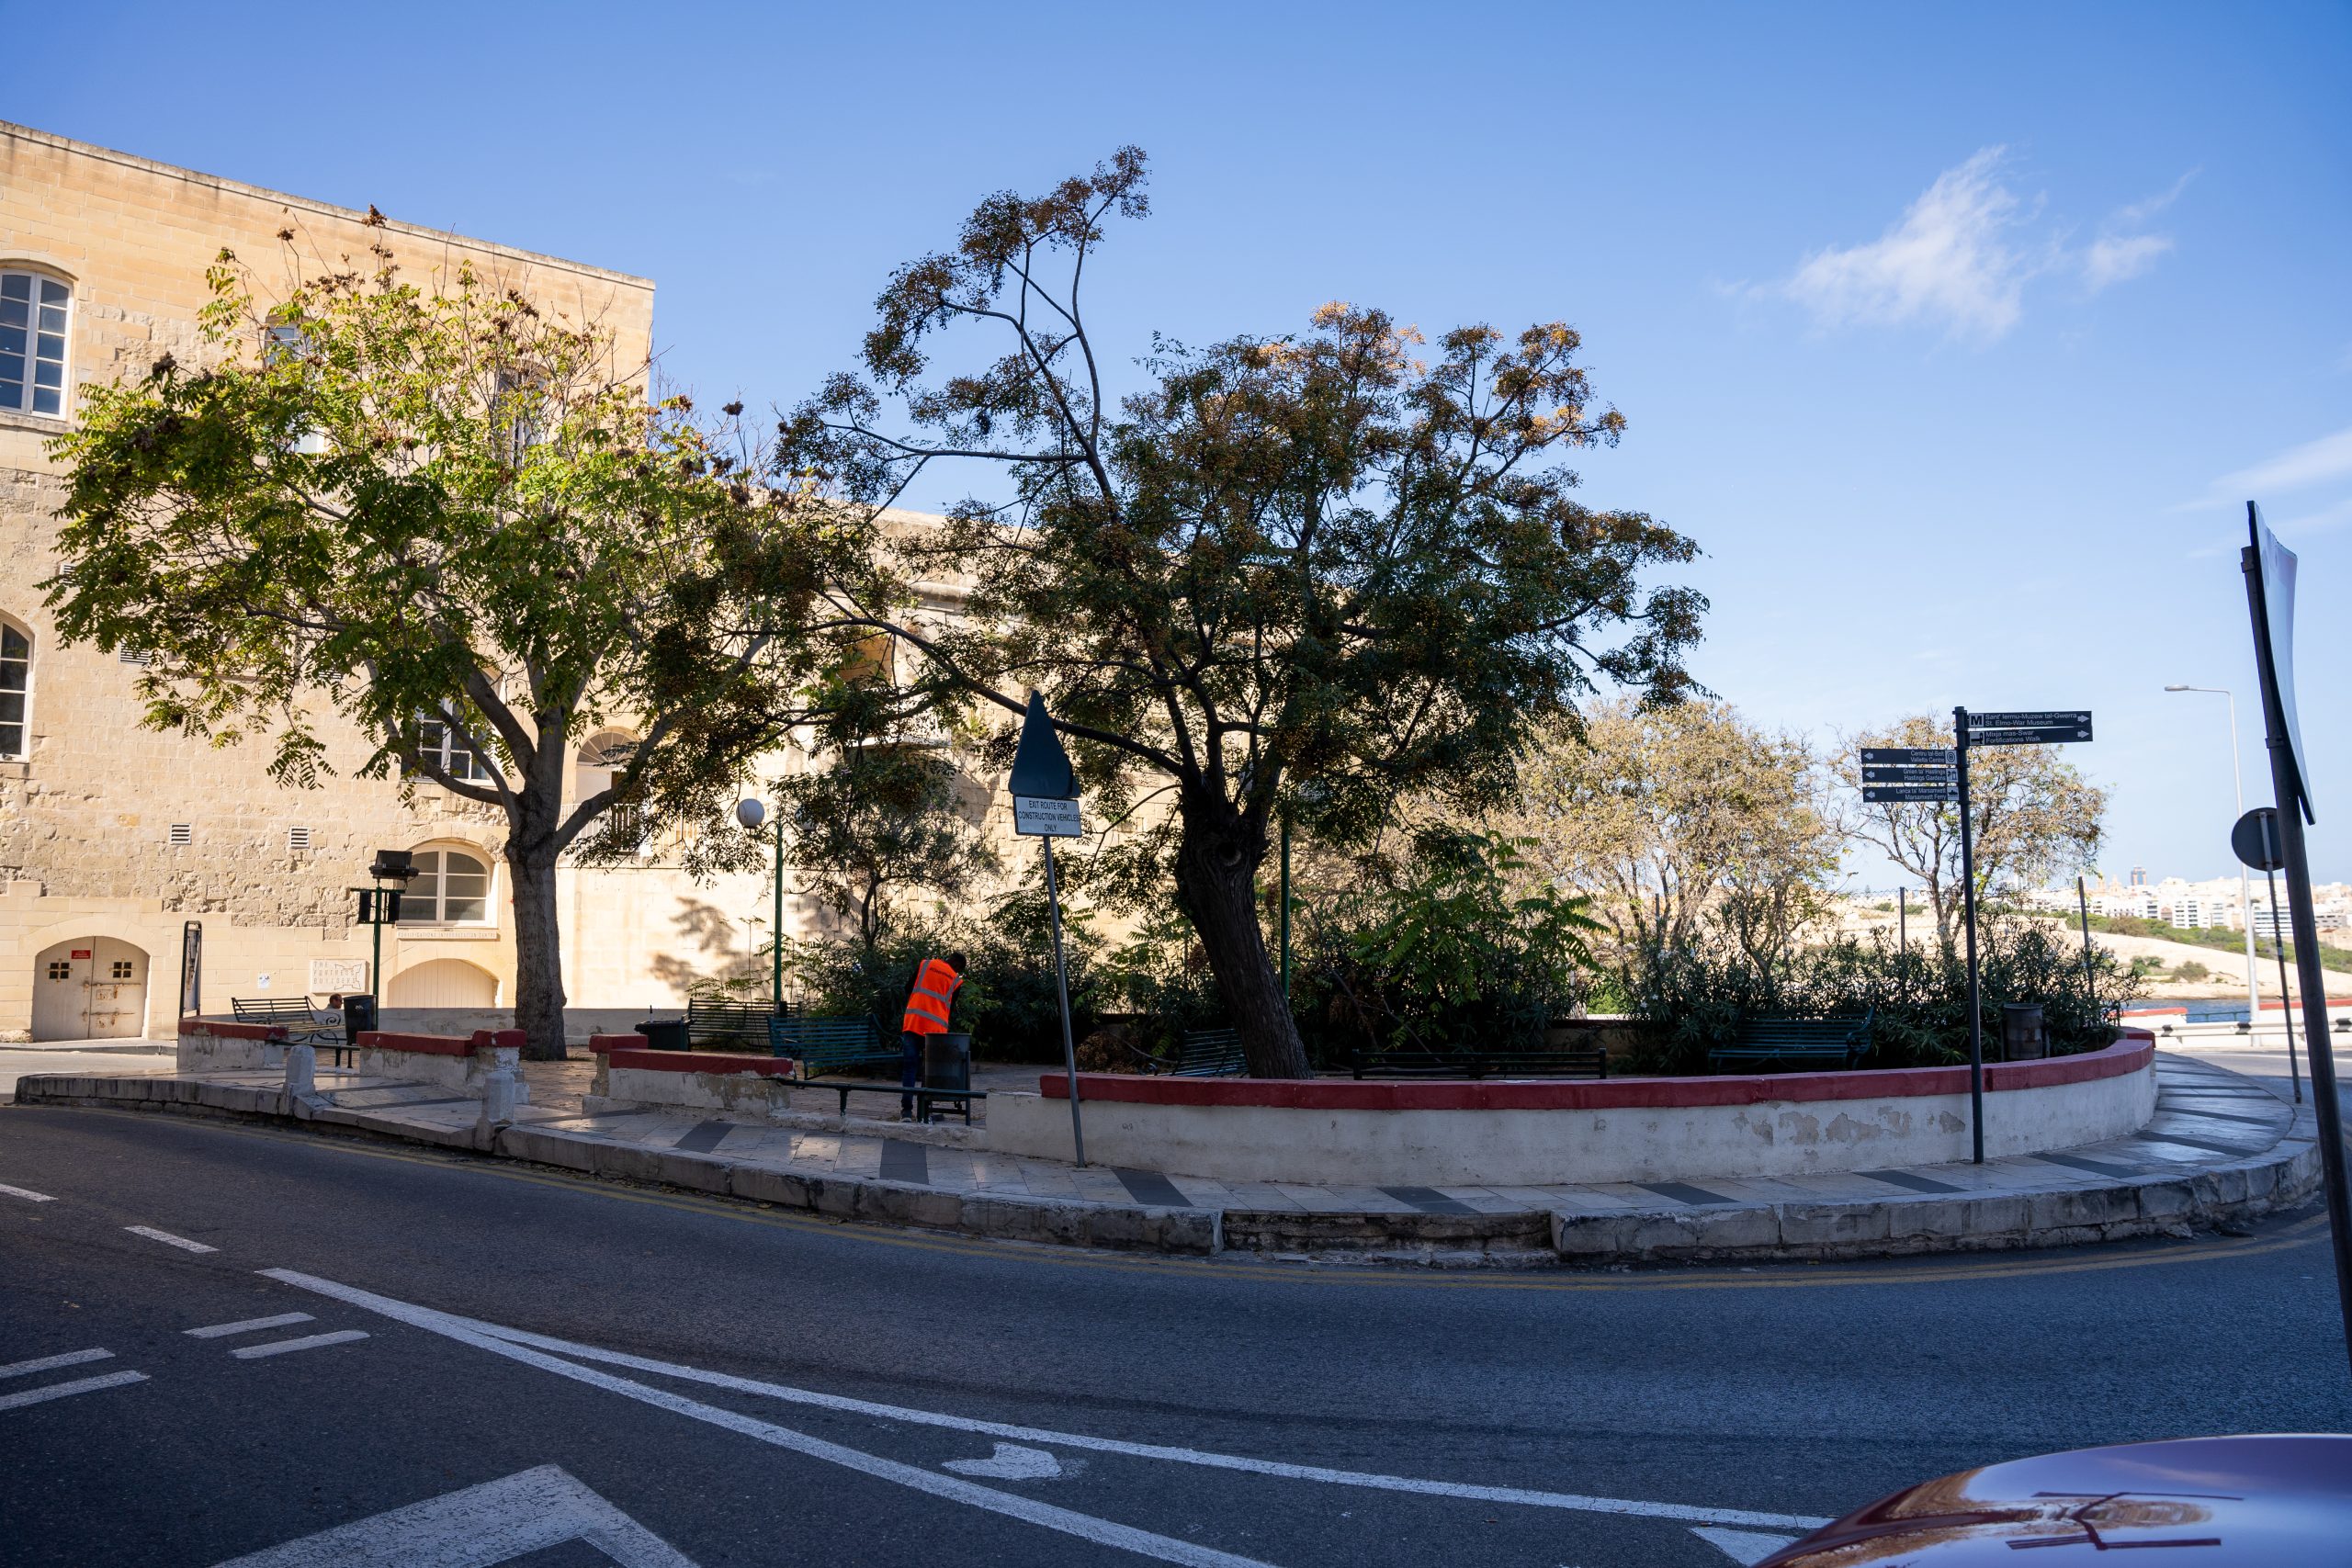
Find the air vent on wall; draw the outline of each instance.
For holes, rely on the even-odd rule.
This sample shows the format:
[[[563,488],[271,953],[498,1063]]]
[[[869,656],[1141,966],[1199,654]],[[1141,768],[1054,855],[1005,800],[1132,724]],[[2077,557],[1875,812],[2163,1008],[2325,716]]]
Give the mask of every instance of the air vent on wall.
[[[169,842],[174,845],[187,845],[192,843],[192,823],[171,823],[169,829]]]
[[[288,829],[288,848],[290,853],[306,853],[311,849],[311,829],[306,826],[292,826]]]
[[[150,651],[125,647],[119,650],[119,661],[124,664],[143,667],[152,663],[153,655]]]

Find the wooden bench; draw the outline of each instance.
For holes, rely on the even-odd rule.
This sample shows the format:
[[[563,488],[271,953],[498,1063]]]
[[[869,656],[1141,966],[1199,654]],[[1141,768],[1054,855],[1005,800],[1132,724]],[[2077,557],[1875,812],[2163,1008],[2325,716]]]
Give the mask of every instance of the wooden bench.
[[[1607,1078],[1609,1055],[1604,1048],[1489,1048],[1460,1053],[1440,1053],[1412,1050],[1392,1050],[1369,1055],[1358,1050],[1350,1054],[1353,1077],[1533,1078],[1538,1077]]]
[[[858,1067],[894,1069],[903,1065],[903,1042],[887,1041],[872,1018],[825,1018],[786,1017],[772,1019],[768,1026],[772,1051],[775,1055],[794,1057],[798,1065],[795,1081],[804,1086],[831,1089],[838,1095],[840,1115],[846,1115],[848,1095],[855,1092],[889,1093],[914,1097],[917,1121],[928,1122],[933,1100],[950,1101],[960,1108],[968,1125],[973,1100],[986,1098],[985,1091],[904,1087],[900,1082],[843,1079],[831,1077],[835,1072]]]
[[[289,1043],[326,1047],[334,1052],[335,1064],[341,1066],[351,1043],[339,1026],[320,1021],[306,998],[232,998],[234,1021],[283,1028]]]
[[[1246,1076],[1249,1067],[1236,1028],[1187,1032],[1182,1039],[1175,1063],[1169,1069],[1170,1077],[1210,1077]]]
[[[1735,1044],[1712,1048],[1707,1055],[1710,1069],[1778,1064],[1799,1065],[1802,1070],[1838,1070],[1855,1067],[1869,1053],[1873,1011],[1857,1017],[1852,1015],[1813,1018],[1760,1018],[1746,1021]]]

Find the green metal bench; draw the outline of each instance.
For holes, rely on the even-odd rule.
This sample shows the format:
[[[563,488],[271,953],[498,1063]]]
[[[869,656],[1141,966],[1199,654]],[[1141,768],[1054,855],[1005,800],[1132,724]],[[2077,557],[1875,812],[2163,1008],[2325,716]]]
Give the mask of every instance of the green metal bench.
[[[887,1041],[872,1018],[823,1018],[785,1017],[771,1019],[768,1027],[773,1054],[796,1058],[797,1084],[833,1090],[838,1096],[840,1114],[846,1115],[848,1095],[856,1092],[882,1092],[913,1097],[918,1121],[929,1122],[932,1101],[945,1101],[960,1109],[968,1125],[972,1100],[987,1098],[985,1091],[905,1087],[897,1081],[846,1080],[831,1077],[834,1072],[858,1067],[895,1069],[902,1065],[902,1041]]]
[[[1450,1053],[1394,1049],[1374,1055],[1353,1050],[1349,1055],[1353,1077],[1532,1078],[1536,1077],[1607,1078],[1609,1055],[1603,1048],[1508,1048]]]
[[[1176,1061],[1170,1070],[1170,1077],[1210,1077],[1246,1076],[1248,1069],[1246,1056],[1236,1028],[1187,1032],[1181,1041]]]
[[[1795,1065],[1804,1070],[1836,1070],[1854,1067],[1868,1055],[1873,1013],[1816,1018],[1761,1018],[1746,1021],[1735,1044],[1712,1048],[1707,1055],[1710,1070],[1772,1064]]]

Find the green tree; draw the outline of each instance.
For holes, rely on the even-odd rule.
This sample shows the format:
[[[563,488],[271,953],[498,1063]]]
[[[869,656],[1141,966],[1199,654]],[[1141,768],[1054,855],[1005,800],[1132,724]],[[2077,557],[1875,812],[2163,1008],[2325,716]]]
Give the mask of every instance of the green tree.
[[[862,952],[871,955],[909,897],[920,891],[944,901],[959,900],[999,863],[967,815],[971,804],[958,799],[958,771],[950,758],[906,745],[867,744],[847,746],[829,768],[780,780],[772,786],[783,816],[788,859],[801,879],[801,893],[814,896],[854,928]]]
[[[1624,981],[1645,954],[1688,949],[1705,930],[1718,933],[1758,970],[1772,971],[1788,962],[1804,933],[1825,915],[1846,835],[1818,759],[1804,738],[1756,726],[1725,702],[1690,701],[1658,709],[1620,701],[1590,713],[1578,729],[1549,728],[1522,766],[1522,792],[1508,828],[1526,840],[1525,858],[1547,877],[1592,896],[1592,913],[1611,930],[1615,967]]]
[[[840,375],[786,423],[779,456],[829,495],[871,511],[889,504],[933,462],[985,464],[1001,492],[956,504],[944,528],[903,539],[908,575],[969,574],[968,618],[956,629],[928,633],[874,608],[866,612],[926,656],[921,683],[936,697],[1020,714],[1028,687],[1044,690],[1090,791],[1114,815],[1148,787],[1172,795],[1170,832],[1141,835],[1194,927],[1254,1074],[1301,1077],[1309,1066],[1269,953],[1254,886],[1281,813],[1334,842],[1365,836],[1408,794],[1472,814],[1507,795],[1523,737],[1610,680],[1670,701],[1690,683],[1679,661],[1705,603],[1691,590],[1643,586],[1644,569],[1692,557],[1690,542],[1639,513],[1585,507],[1561,454],[1618,440],[1623,416],[1593,404],[1575,331],[1554,321],[1509,336],[1481,325],[1452,331],[1425,356],[1418,335],[1375,310],[1329,304],[1298,335],[1232,338],[1201,350],[1155,339],[1141,388],[1114,402],[1081,306],[1080,283],[1111,217],[1145,214],[1145,159],[1132,148],[1034,200],[1001,193],[978,206],[953,251],[912,261],[889,280],[857,375]],[[999,356],[973,370],[925,378],[942,334],[965,326],[999,335]]]
[[[274,735],[270,772],[283,785],[310,786],[332,768],[321,715],[340,714],[368,746],[356,773],[424,779],[504,818],[517,956],[516,1012],[535,1058],[562,1055],[564,1005],[554,877],[559,857],[633,850],[644,819],[633,807],[664,774],[726,783],[799,717],[851,634],[825,624],[820,589],[865,558],[856,529],[786,506],[741,471],[752,455],[733,425],[698,423],[684,396],[649,403],[643,365],[618,365],[609,331],[548,312],[462,270],[444,295],[401,282],[390,249],[378,245],[374,269],[300,279],[267,305],[227,251],[210,273],[201,366],[160,358],[143,378],[85,391],[81,424],[51,446],[71,466],[58,574],[45,586],[64,638],[146,650],[145,723],[223,743]],[[641,734],[605,787],[565,810],[563,787],[581,741],[616,717],[636,722]]]
[[[1970,763],[1973,849],[1977,897],[2030,887],[2090,864],[2103,841],[2106,792],[2089,782],[2052,747],[2001,746],[1971,750]],[[1960,818],[1957,806],[1930,803],[1861,803],[1858,792],[1851,807],[1855,833],[1925,883],[1942,945],[1953,943],[1962,906]],[[1954,742],[1950,721],[1921,714],[1856,738],[1844,749],[1839,772],[1847,780],[1858,780],[1862,747],[1950,748]]]

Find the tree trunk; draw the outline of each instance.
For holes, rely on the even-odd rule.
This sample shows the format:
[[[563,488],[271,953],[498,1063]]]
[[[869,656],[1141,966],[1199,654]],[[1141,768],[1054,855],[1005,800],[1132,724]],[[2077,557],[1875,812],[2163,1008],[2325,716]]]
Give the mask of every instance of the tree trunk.
[[[511,833],[506,852],[512,887],[516,957],[515,1024],[527,1035],[523,1058],[535,1061],[560,1060],[565,1058],[564,992],[556,877],[557,858],[542,838],[535,843]]]
[[[1201,941],[1253,1077],[1271,1078],[1304,1078],[1312,1072],[1263,936],[1255,893],[1255,874],[1266,853],[1265,834],[1220,803],[1196,807],[1188,802],[1179,806],[1183,829],[1175,860],[1177,897]]]

